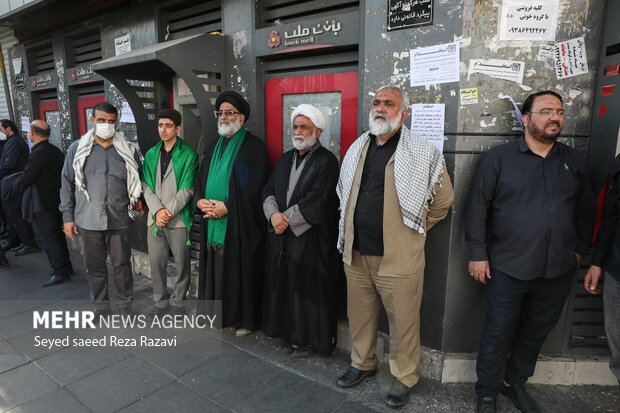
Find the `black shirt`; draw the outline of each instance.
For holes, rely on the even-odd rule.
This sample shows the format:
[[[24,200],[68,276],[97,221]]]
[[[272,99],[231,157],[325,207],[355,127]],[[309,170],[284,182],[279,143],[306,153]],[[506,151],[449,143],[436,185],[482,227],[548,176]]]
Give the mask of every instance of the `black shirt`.
[[[395,151],[400,137],[400,128],[384,145],[377,145],[376,136],[370,134],[370,142],[363,169],[359,192],[356,204],[354,219],[354,237],[353,248],[360,251],[361,255],[383,256],[383,219],[385,171],[387,164]]]
[[[175,145],[176,147],[176,141],[170,151],[166,151],[163,143],[161,146],[160,155],[160,162],[161,178],[163,182],[164,177],[170,163],[171,159],[172,152],[174,148]]]
[[[603,214],[603,219],[601,227],[596,237],[596,248],[592,260],[592,264],[603,268],[608,273],[613,276],[616,280],[620,281],[620,231],[618,231],[620,211],[620,155],[613,160],[609,177],[609,186]]]
[[[61,174],[64,163],[64,153],[46,139],[33,146],[21,180],[25,187],[36,184],[40,194],[42,203],[45,211],[58,211],[60,202]]]
[[[576,150],[557,141],[545,158],[531,152],[523,137],[517,141],[494,147],[484,155],[478,166],[470,195],[467,214],[466,235],[471,261],[489,260],[491,266],[517,279],[528,280],[541,277],[550,278],[563,274],[576,266],[575,252],[584,257],[590,245],[597,207],[587,176],[585,161]]]

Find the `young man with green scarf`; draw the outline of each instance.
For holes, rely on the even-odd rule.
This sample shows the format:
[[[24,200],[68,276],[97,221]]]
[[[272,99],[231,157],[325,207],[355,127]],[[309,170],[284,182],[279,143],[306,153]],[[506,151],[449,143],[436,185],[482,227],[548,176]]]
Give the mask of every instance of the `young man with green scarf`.
[[[196,178],[194,197],[198,209],[203,215],[201,227],[200,266],[198,289],[198,298],[205,301],[222,300],[221,327],[236,327],[238,336],[247,335],[261,327],[262,299],[262,290],[264,271],[265,236],[267,231],[267,223],[263,216],[261,194],[270,172],[270,163],[266,147],[262,140],[247,131],[244,126],[250,114],[249,103],[235,91],[226,91],[217,96],[214,114],[218,120],[218,138],[212,140],[207,148]]]
[[[149,210],[147,240],[151,270],[154,306],[153,310],[149,313],[149,317],[162,316],[169,310],[171,314],[183,314],[182,302],[189,288],[190,277],[189,233],[191,228],[193,207],[193,187],[198,164],[197,153],[178,136],[181,129],[181,113],[172,109],[164,109],[158,113],[158,130],[161,141],[146,153],[143,166],[143,192]],[[173,291],[170,295],[167,286],[167,266],[169,249],[174,256],[176,268]]]

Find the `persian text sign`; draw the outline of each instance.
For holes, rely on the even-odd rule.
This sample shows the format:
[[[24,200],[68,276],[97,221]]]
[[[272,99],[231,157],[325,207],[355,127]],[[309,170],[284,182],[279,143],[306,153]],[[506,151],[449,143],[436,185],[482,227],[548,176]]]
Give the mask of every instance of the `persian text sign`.
[[[557,79],[562,79],[588,73],[588,66],[584,38],[583,37],[556,43],[554,47],[555,67]]]
[[[558,9],[558,0],[504,0],[501,10],[499,40],[506,40],[554,41],[556,32]]]
[[[433,0],[388,0],[388,22],[387,27],[388,31],[393,30],[422,26],[432,24]]]

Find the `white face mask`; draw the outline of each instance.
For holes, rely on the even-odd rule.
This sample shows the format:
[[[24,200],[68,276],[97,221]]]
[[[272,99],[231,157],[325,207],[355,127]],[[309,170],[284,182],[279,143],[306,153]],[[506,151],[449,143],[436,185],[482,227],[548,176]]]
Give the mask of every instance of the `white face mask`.
[[[100,138],[105,140],[109,139],[113,137],[115,132],[115,124],[107,123],[97,123],[95,128],[95,132],[96,136]]]
[[[6,134],[2,132],[0,132],[0,141],[5,141],[7,138]]]

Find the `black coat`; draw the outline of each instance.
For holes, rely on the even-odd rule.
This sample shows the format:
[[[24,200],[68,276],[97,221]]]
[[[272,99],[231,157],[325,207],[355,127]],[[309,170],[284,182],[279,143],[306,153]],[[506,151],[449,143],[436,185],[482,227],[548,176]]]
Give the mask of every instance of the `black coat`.
[[[609,187],[603,213],[603,218],[601,227],[596,238],[596,248],[592,260],[592,264],[603,268],[607,272],[620,282],[620,177],[620,154],[612,162],[611,170],[609,176]]]
[[[29,150],[28,145],[24,139],[17,133],[8,138],[0,156],[0,179],[6,176],[23,170],[28,160],[29,154]]]
[[[45,211],[57,211],[60,203],[60,198],[59,193],[61,185],[61,174],[64,162],[64,155],[60,149],[53,145],[48,140],[44,140],[34,145],[26,166],[21,180],[24,187],[28,187],[34,184],[36,184]]]

